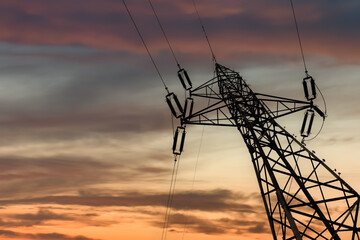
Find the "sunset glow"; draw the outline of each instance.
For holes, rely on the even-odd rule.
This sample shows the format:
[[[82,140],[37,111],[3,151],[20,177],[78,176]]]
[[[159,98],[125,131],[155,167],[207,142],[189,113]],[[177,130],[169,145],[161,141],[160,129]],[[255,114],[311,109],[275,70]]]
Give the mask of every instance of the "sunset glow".
[[[173,163],[172,150],[172,123],[169,109],[165,102],[165,91],[130,20],[121,1],[109,0],[63,0],[59,1],[39,0],[1,0],[0,5],[0,124],[1,129],[0,152],[0,239],[27,240],[160,240],[161,236]],[[246,145],[235,128],[188,126],[184,153],[181,158],[167,239],[206,240],[266,240],[272,238],[256,177]],[[321,158],[325,158],[329,166],[338,170],[343,178],[356,190],[360,191],[360,160],[358,152],[360,145],[360,13],[360,1],[326,1],[294,0],[308,68],[326,98],[328,116],[322,134],[306,145]],[[243,0],[196,0],[216,56],[219,62],[239,72],[255,91],[303,100],[302,80],[304,73],[298,42],[289,1]],[[192,0],[152,0],[181,65],[187,69],[195,87],[213,78],[212,59],[192,4]],[[183,91],[176,74],[178,69],[146,0],[128,0],[129,7],[168,86],[183,99]],[[303,114],[280,121],[290,131],[298,136]],[[313,127],[320,129],[320,119]]]

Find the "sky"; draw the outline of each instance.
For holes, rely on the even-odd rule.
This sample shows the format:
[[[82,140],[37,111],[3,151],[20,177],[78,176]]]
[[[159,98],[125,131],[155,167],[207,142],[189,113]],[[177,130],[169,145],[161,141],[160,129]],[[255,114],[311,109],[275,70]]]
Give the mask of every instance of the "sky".
[[[44,240],[153,240],[161,238],[163,222],[173,163],[172,147],[172,124],[170,112],[165,102],[165,90],[120,0],[1,0],[0,5],[0,162],[0,238],[15,240],[39,239]],[[250,157],[240,134],[233,128],[188,126],[184,153],[182,154],[167,239],[230,240],[271,239],[268,224]],[[306,145],[321,158],[325,158],[329,166],[338,170],[343,178],[356,190],[360,192],[360,164],[358,152],[360,148],[360,30],[360,2],[355,0],[342,1],[338,0],[294,1],[307,65],[326,99],[328,116],[321,134]],[[304,72],[290,4],[288,0],[196,0],[197,5],[218,62],[239,72],[256,92],[303,99],[301,82]],[[212,78],[213,70],[211,55],[195,13],[191,0],[152,0],[155,8],[181,65],[186,68],[195,87]],[[167,85],[183,99],[183,91],[176,75],[177,67],[146,0],[127,0],[129,7]],[[281,121],[290,132],[298,134],[302,120],[302,115]],[[321,120],[317,119],[314,127],[318,128]],[[323,102],[318,100],[319,107],[324,108]]]

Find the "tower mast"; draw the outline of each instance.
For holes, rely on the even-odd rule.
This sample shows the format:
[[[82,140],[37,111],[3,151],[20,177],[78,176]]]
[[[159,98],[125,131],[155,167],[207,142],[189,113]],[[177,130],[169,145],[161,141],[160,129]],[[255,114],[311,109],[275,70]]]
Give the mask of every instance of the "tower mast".
[[[242,77],[235,71],[216,63],[216,77],[189,92],[191,97],[194,101],[196,107],[194,112],[184,109],[184,114],[180,118],[183,125],[207,125],[236,127],[242,136],[249,151],[257,178],[260,191],[269,222],[272,235],[274,240],[280,239],[287,240],[294,239],[299,240],[303,239],[348,240],[360,240],[358,222],[360,195],[352,188],[333,170],[326,165],[325,161],[320,159],[301,142],[277,123],[276,119],[302,110],[313,109],[321,116],[325,114],[311,101],[304,101],[274,96],[253,92]],[[206,98],[211,102],[207,107],[196,106],[197,98]]]

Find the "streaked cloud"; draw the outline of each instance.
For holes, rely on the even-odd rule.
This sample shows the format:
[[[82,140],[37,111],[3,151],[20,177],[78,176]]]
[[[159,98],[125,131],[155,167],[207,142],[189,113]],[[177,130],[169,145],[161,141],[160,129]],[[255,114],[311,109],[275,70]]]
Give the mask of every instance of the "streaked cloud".
[[[22,204],[48,204],[71,205],[98,206],[104,207],[109,206],[141,207],[146,206],[160,206],[165,207],[166,205],[167,193],[151,193],[129,192],[125,192],[117,196],[106,196],[96,195],[96,191],[91,194],[84,194],[76,196],[49,196],[37,198],[20,198],[12,200],[4,200],[0,201],[3,205]],[[186,192],[180,192],[176,194],[176,199],[174,199],[173,209],[178,210],[195,210],[211,212],[224,211],[246,212],[251,213],[256,211],[253,205],[246,204],[241,202],[247,201],[254,198],[251,196],[235,193],[231,191],[222,189],[216,189],[211,191],[197,191],[196,193]]]
[[[121,2],[107,1],[100,3],[96,1],[79,1],[75,4],[69,1],[55,2],[50,6],[41,0],[32,3],[24,1],[6,1],[2,3],[2,33],[0,37],[4,41],[35,45],[83,45],[99,49],[110,50],[121,50],[139,53],[145,53],[142,46],[131,26],[130,22]],[[258,54],[287,55],[299,54],[290,6],[290,4],[278,1],[271,4],[263,0],[249,3],[245,1],[227,1],[219,5],[219,1],[198,1],[199,12],[205,17],[204,21],[214,45],[221,58],[227,58],[236,56],[241,57],[241,53],[253,52]],[[356,44],[359,37],[356,31],[359,5],[354,0],[343,4],[334,3],[305,1],[297,4],[298,15],[302,30],[305,49],[313,54],[321,55],[348,61],[358,61]],[[178,53],[187,54],[197,52],[206,56],[207,49],[193,10],[191,1],[186,2],[170,1],[156,1],[154,5],[158,8],[161,17],[172,41]],[[166,46],[149,7],[140,1],[134,1],[129,4],[152,50],[157,53],[166,50]],[[353,46],[352,51],[349,51],[348,45]]]
[[[58,214],[46,209],[39,209],[39,211],[38,212],[34,214],[30,213],[24,214],[14,214],[6,217],[13,220],[7,221],[2,221],[1,220],[0,225],[4,227],[31,227],[37,225],[42,225],[47,223],[45,222],[52,220],[56,220],[65,221],[74,220],[74,217],[67,216],[63,214]]]
[[[74,236],[74,237],[63,234],[57,233],[42,233],[36,234],[26,233],[16,232],[8,230],[0,230],[0,236],[2,236],[8,238],[12,238],[31,239],[52,240],[56,239],[69,240],[95,240],[97,239],[81,236]]]
[[[268,229],[260,226],[265,224],[259,220],[264,213],[261,206],[261,200],[257,195],[251,194],[238,193],[223,189],[215,189],[210,191],[184,192],[180,192],[176,194],[172,208],[173,213],[170,217],[169,231],[181,231],[185,224],[188,231],[213,235],[229,233],[236,234],[244,234],[248,232],[267,233]],[[159,193],[123,192],[118,196],[104,195],[104,192],[82,192],[77,196],[51,196],[38,198],[34,198],[0,201],[2,205],[6,207],[15,205],[66,206],[73,207],[75,206],[108,208],[121,207],[116,211],[122,211],[125,213],[129,211],[146,216],[148,224],[160,228],[163,226],[163,211],[157,210],[153,211],[158,207],[165,210],[166,204],[167,194]],[[8,221],[1,221],[1,225],[7,227],[43,225],[50,221],[74,221],[86,224],[90,226],[100,224],[99,220],[88,218],[99,216],[95,213],[90,216],[84,216],[73,213],[73,214],[64,213],[60,214],[45,208],[41,208],[35,213],[19,214],[7,215]],[[212,213],[216,213],[229,214],[226,218],[207,219],[194,215],[194,211],[200,211],[207,214]],[[236,218],[241,218],[248,215],[247,220],[237,220]],[[116,224],[115,220],[107,224]],[[106,226],[104,223],[99,226]]]

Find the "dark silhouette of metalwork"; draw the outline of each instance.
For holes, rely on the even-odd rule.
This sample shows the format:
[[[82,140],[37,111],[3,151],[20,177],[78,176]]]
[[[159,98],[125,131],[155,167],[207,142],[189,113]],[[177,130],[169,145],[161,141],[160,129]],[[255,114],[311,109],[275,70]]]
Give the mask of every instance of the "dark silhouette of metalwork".
[[[303,123],[302,132],[305,137],[309,135],[314,114],[325,117],[324,113],[307,96],[308,101],[304,101],[253,92],[243,78],[236,72],[217,63],[215,64],[216,76],[212,79],[194,89],[187,89],[190,96],[186,100],[186,105],[176,117],[181,118],[182,134],[176,134],[174,146],[181,143],[175,154],[181,154],[185,133],[185,125],[207,125],[236,127],[242,135],[251,156],[262,198],[270,225],[271,233],[274,239],[299,240],[303,239],[350,240],[360,240],[358,222],[360,195],[343,180],[337,172],[326,165],[325,160],[321,160],[300,141],[277,123],[275,119],[303,110],[308,111],[305,121],[311,120],[311,124]],[[304,124],[309,126],[307,130]]]

